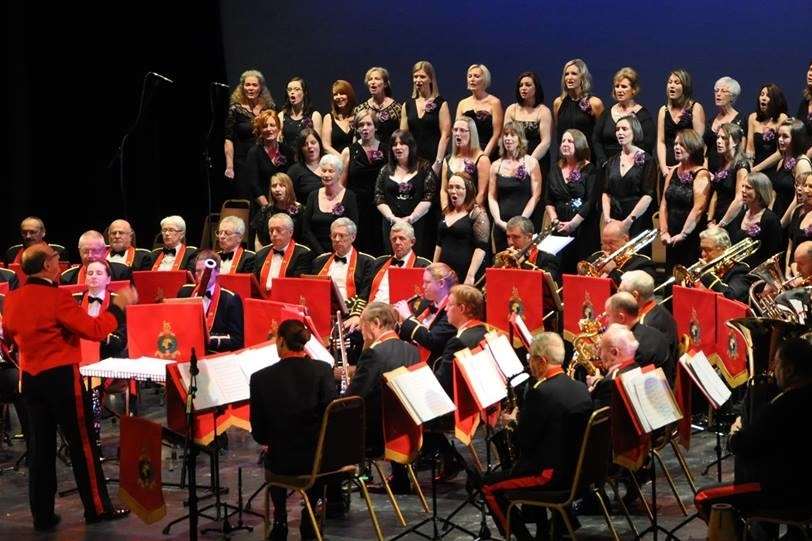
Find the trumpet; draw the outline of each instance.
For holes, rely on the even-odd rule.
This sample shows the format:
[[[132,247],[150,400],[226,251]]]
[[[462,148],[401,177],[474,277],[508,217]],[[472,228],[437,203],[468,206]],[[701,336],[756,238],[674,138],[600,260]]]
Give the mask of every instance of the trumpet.
[[[672,285],[689,286],[699,281],[707,274],[713,273],[720,277],[725,275],[734,264],[756,252],[759,248],[760,240],[746,238],[725,250],[722,254],[708,262],[700,260],[688,267],[680,265],[675,266],[671,277],[654,289],[654,294]],[[662,302],[669,300],[672,296],[668,296]]]
[[[602,275],[604,267],[613,261],[618,268],[622,267],[628,260],[639,251],[654,241],[657,236],[657,231],[652,228],[639,234],[635,237],[610,254],[605,254],[593,262],[585,261],[580,261],[577,265],[577,271],[579,275],[598,277]]]

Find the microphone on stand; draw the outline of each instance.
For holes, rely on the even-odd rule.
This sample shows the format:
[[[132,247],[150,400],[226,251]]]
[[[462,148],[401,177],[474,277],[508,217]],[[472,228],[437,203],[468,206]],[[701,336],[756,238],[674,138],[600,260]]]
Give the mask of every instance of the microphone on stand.
[[[148,75],[151,75],[166,82],[170,84],[174,84],[174,81],[171,79],[158,73],[150,71],[149,73],[148,71]]]
[[[229,89],[230,87],[226,84],[219,82],[214,81],[210,83],[212,87],[217,87],[225,89]]]

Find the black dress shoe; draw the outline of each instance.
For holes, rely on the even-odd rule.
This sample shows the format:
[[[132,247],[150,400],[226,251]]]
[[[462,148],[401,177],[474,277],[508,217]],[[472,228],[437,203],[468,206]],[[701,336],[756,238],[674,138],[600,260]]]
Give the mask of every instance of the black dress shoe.
[[[101,514],[89,517],[85,516],[85,524],[92,524],[105,521],[113,521],[125,518],[130,514],[130,510],[122,507],[114,507],[114,508]]]
[[[288,526],[286,522],[275,522],[266,540],[273,541],[287,541],[288,531]]]
[[[43,532],[50,531],[54,530],[61,520],[60,514],[53,513],[50,518],[43,520],[34,522],[34,528],[36,531]]]

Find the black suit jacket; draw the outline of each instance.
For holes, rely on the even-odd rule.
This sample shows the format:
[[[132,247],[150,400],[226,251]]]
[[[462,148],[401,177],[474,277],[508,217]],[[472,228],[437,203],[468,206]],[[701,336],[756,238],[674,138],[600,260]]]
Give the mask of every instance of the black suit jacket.
[[[198,248],[187,244],[183,259],[178,270],[189,270],[193,275],[195,271],[193,263],[198,250]],[[152,260],[151,265],[153,265],[162,252],[162,247],[151,251]],[[152,266],[146,270],[151,270]]]
[[[324,411],[331,401],[337,397],[336,388],[332,370],[327,363],[303,357],[289,357],[254,373],[250,380],[250,422],[254,439],[260,444],[269,446],[265,461],[266,467],[277,473],[291,475],[309,473],[312,467],[318,435]]]
[[[303,274],[308,274],[311,272],[313,255],[310,249],[303,245],[296,243],[293,254],[285,272],[285,277],[299,277]],[[261,288],[265,287],[261,280],[261,271],[266,259],[272,252],[272,246],[268,245],[260,249],[256,254],[253,272],[256,276]]]
[[[674,369],[671,353],[670,341],[663,333],[647,325],[641,324],[638,322],[630,329],[638,342],[638,347],[635,357],[635,361],[641,366],[652,364],[659,368],[663,369],[669,381],[673,383]]]
[[[390,254],[386,254],[378,257],[374,259],[373,266],[373,276],[377,273],[386,262],[391,260],[394,256]],[[415,260],[413,267],[416,268],[423,268],[428,267],[431,263],[431,261],[425,258],[416,255]]]
[[[653,261],[647,256],[640,254],[633,254],[621,267],[613,270],[609,273],[608,277],[612,279],[616,286],[620,285],[621,278],[624,273],[634,270],[641,270],[651,275],[656,281],[656,269]],[[600,251],[592,254],[587,261],[594,262],[605,254]]]
[[[210,334],[208,349],[215,352],[236,350],[243,347],[244,339],[244,326],[242,301],[238,294],[221,287],[221,293]],[[193,283],[181,286],[177,296],[181,298],[190,298],[196,286]]]
[[[526,269],[533,269],[534,266],[547,272],[550,273],[554,280],[559,284],[561,283],[561,260],[555,255],[539,250],[537,256],[534,261],[527,262],[522,266]],[[526,263],[531,263],[533,265],[528,265]]]
[[[368,302],[369,295],[373,273],[373,266],[375,261],[370,255],[356,250],[357,254],[356,266],[354,274],[354,278],[356,293],[353,297],[347,299],[347,306],[351,315],[359,315]],[[318,274],[324,269],[329,258],[333,252],[329,252],[320,255],[314,259],[311,271],[312,274]]]
[[[6,266],[13,263],[19,251],[23,249],[23,244],[17,244],[8,248],[4,257]],[[59,259],[62,261],[68,261],[68,256],[66,248],[59,244],[49,243],[49,246],[55,250],[59,255]]]
[[[0,268],[0,283],[9,283],[9,290],[14,290],[19,286],[19,282],[15,272],[9,269]]]
[[[593,408],[593,404],[585,385],[568,377],[562,373],[540,382],[529,388],[518,415],[517,438],[519,458],[513,470],[513,474],[538,474],[542,469],[553,468],[554,472],[553,484],[564,483],[571,479],[579,448],[581,436]]]
[[[126,311],[124,317],[120,318],[118,328],[114,331],[109,333],[106,339],[100,343],[100,359],[104,359],[109,357],[128,358],[127,344]],[[88,292],[83,293],[75,293],[73,296],[77,303],[81,304]],[[113,292],[109,293],[111,302],[117,295]],[[100,314],[104,312],[103,309]]]
[[[756,278],[749,276],[750,268],[746,263],[736,262],[721,278],[713,273],[708,273],[702,277],[701,281],[704,286],[714,291],[721,293],[727,298],[739,301],[747,304],[749,301],[749,290]]]
[[[236,273],[251,273],[255,271],[256,252],[248,250],[244,250],[242,258],[236,270]],[[217,254],[222,257],[223,253],[222,251],[218,251]]]
[[[641,366],[635,362],[633,362],[618,370],[611,372],[602,379],[597,382],[590,393],[595,409],[599,409],[603,407],[612,407],[612,397],[615,390],[615,386],[614,379],[620,374]]]
[[[449,340],[456,335],[457,331],[448,321],[445,309],[441,309],[436,315],[429,327],[423,325],[413,316],[403,321],[400,328],[400,338],[407,341],[411,341],[425,348],[430,351],[428,362],[429,365],[433,366],[436,360],[441,357]],[[419,314],[428,304],[424,301],[417,310]]]
[[[474,326],[457,333],[447,341],[441,356],[434,365],[434,370],[441,384],[449,396],[453,397],[453,364],[455,353],[459,351],[477,346],[484,338],[488,331],[487,325],[483,324]]]
[[[130,265],[131,271],[147,271],[151,270],[154,260],[152,251],[142,248],[135,248],[135,252],[132,264]]]
[[[111,271],[111,281],[132,281],[132,273],[131,268],[124,264],[108,261]],[[76,284],[81,266],[66,269],[60,276],[60,284]]]
[[[409,366],[419,361],[419,353],[417,347],[405,341],[396,339],[390,339],[377,344],[373,347],[363,351],[357,363],[357,370],[351,381],[346,394],[351,396],[356,395],[361,397],[365,400],[366,446],[370,451],[370,456],[375,457],[383,454],[382,398],[381,392],[383,383],[382,374],[402,366]]]

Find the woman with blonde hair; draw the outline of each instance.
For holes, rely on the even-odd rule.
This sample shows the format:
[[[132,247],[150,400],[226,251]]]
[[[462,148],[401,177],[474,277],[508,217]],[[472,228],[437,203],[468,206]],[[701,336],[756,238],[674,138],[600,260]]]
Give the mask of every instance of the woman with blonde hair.
[[[385,68],[377,66],[367,69],[364,80],[371,96],[355,107],[352,114],[356,115],[363,110],[371,110],[376,116],[377,138],[382,141],[389,141],[393,133],[400,128],[401,104],[393,99],[389,73]]]
[[[503,108],[500,99],[487,92],[491,82],[491,71],[483,64],[472,64],[467,71],[467,88],[472,93],[457,104],[455,119],[465,116],[472,118],[476,124],[481,146],[485,154],[492,159],[498,154],[498,144],[502,130],[503,118]]]
[[[417,144],[417,153],[420,158],[432,164],[435,174],[439,175],[443,157],[445,156],[451,130],[451,120],[447,101],[439,93],[437,78],[434,68],[430,62],[423,60],[416,63],[412,69],[412,78],[413,84],[411,98],[405,101],[402,106],[400,129],[408,131],[413,135]]]
[[[449,177],[456,175],[471,181],[476,190],[475,200],[480,206],[484,206],[486,198],[491,161],[481,148],[476,123],[471,117],[463,116],[454,121],[452,132],[451,153],[445,158],[442,168],[440,192],[440,208],[445,208],[448,204],[448,196],[446,189]]]
[[[580,57],[566,62],[562,70],[561,85],[561,94],[553,101],[553,113],[556,123],[556,145],[560,144],[564,133],[570,129],[577,129],[583,133],[591,144],[596,119],[600,117],[604,110],[604,104],[600,99],[592,94],[592,78],[586,63]]]

